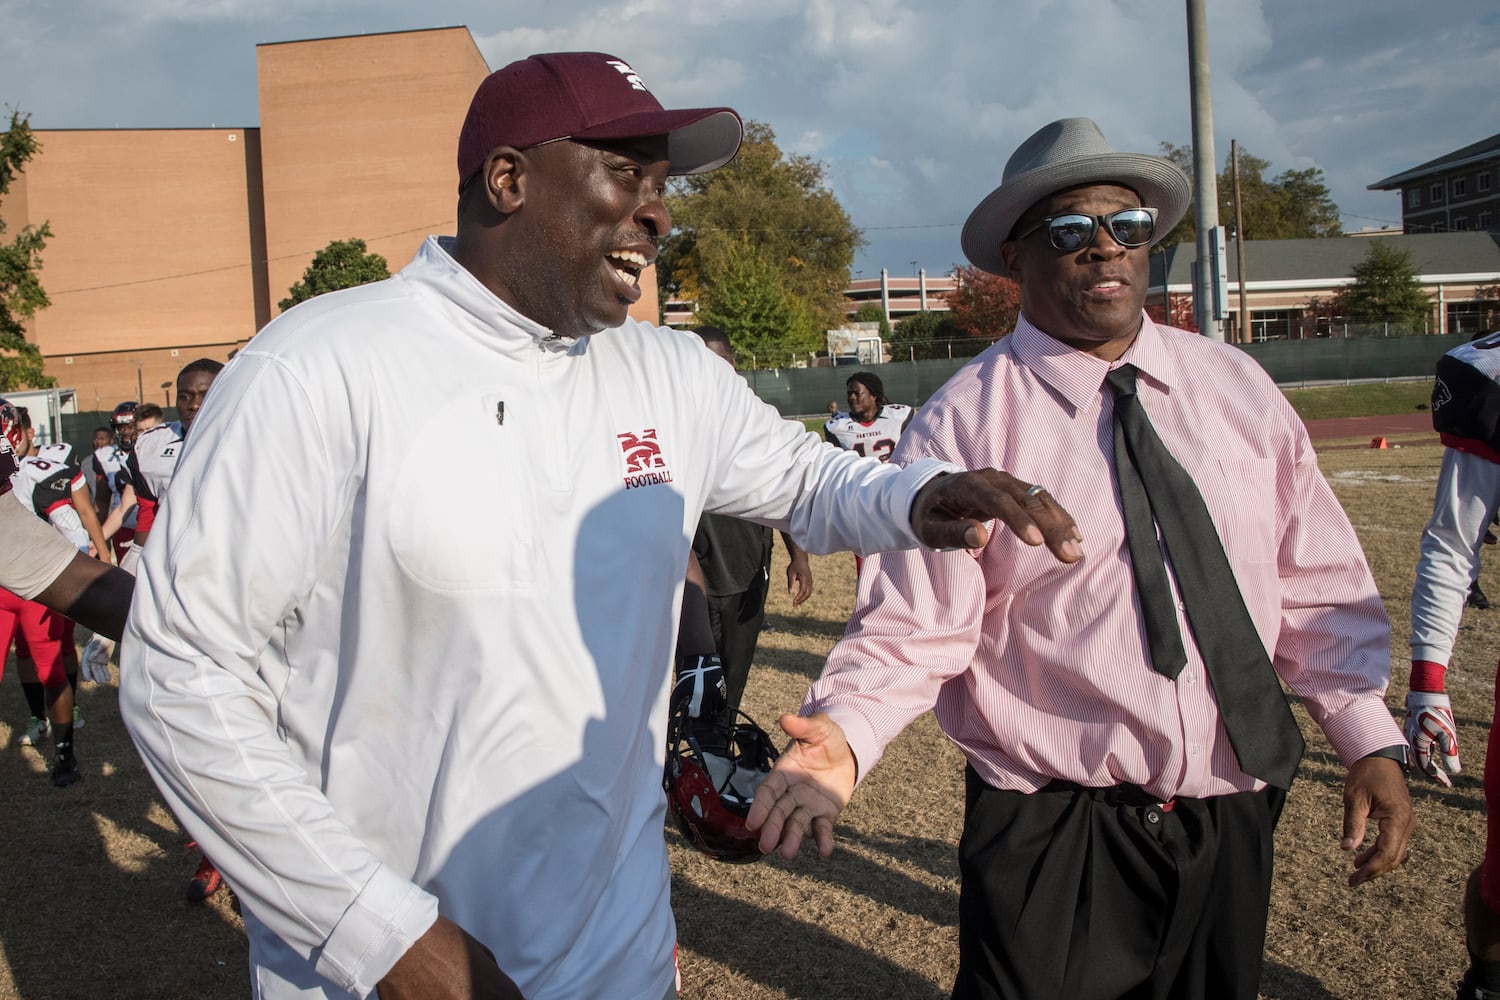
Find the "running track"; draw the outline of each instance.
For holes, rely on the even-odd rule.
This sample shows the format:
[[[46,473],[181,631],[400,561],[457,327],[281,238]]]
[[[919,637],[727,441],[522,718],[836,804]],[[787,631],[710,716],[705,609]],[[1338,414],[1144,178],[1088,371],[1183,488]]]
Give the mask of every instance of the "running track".
[[[1433,431],[1431,414],[1425,410],[1406,414],[1312,420],[1304,422],[1311,438],[1317,444],[1340,442],[1325,445],[1331,447],[1369,447],[1370,440],[1383,436],[1393,443],[1399,439],[1402,444],[1438,444],[1437,434]]]

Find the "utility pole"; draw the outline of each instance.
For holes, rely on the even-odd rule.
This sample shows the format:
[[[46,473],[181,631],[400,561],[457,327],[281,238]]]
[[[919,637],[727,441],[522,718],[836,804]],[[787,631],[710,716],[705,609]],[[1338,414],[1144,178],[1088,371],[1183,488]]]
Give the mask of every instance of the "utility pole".
[[[1247,280],[1239,170],[1239,162],[1237,140],[1231,139],[1231,153],[1237,258],[1239,313],[1239,320],[1237,334],[1238,343],[1251,343],[1253,327],[1247,305]]]
[[[1196,211],[1196,259],[1194,273],[1194,315],[1199,331],[1214,340],[1223,342],[1222,302],[1216,302],[1218,289],[1217,279],[1222,263],[1218,253],[1219,228],[1216,163],[1213,139],[1212,110],[1206,20],[1203,0],[1187,0],[1188,39],[1194,170],[1194,199]]]

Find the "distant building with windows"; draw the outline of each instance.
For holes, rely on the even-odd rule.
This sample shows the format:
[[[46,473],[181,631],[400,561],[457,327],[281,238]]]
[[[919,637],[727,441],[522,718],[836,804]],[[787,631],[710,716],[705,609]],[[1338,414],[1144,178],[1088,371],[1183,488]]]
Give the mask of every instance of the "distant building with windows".
[[[1353,282],[1353,268],[1366,257],[1374,239],[1383,239],[1409,255],[1417,279],[1432,301],[1426,329],[1414,332],[1435,334],[1474,333],[1486,328],[1486,313],[1498,305],[1489,295],[1500,283],[1500,233],[1452,232],[1373,237],[1361,236],[1245,242],[1245,267],[1249,341],[1341,336],[1347,331],[1343,320],[1327,308],[1336,292]],[[1158,317],[1164,306],[1175,322],[1191,316],[1191,267],[1197,248],[1190,242],[1152,251],[1147,306]],[[1229,314],[1225,326],[1226,340],[1245,342],[1239,309],[1240,267],[1237,253],[1231,246],[1227,260]]]
[[[1400,191],[1403,229],[1406,234],[1472,231],[1500,231],[1500,133],[1368,185],[1369,190]]]
[[[907,317],[922,311],[945,312],[949,310],[948,297],[957,287],[953,273],[939,276],[929,276],[924,269],[918,269],[915,277],[894,277],[883,267],[878,278],[854,277],[845,290],[843,308],[846,316],[852,318],[864,305],[873,303],[882,307],[888,323],[892,325]],[[673,299],[667,302],[664,309],[664,321],[668,326],[683,327],[691,325],[696,304],[690,301]]]

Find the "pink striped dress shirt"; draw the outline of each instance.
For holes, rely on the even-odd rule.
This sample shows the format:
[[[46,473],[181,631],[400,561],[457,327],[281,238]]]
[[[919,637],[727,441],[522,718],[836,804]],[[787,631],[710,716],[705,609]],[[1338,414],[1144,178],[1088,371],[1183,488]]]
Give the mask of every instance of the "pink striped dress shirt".
[[[1044,335],[1023,317],[1015,331],[964,367],[922,407],[892,458],[903,463],[928,455],[973,468],[991,466],[1044,486],[1081,526],[1085,557],[1071,567],[995,528],[985,549],[969,552],[898,551],[868,558],[860,575],[856,611],[803,707],[828,712],[849,738],[864,776],[898,732],[929,707],[984,781],[995,787],[1031,792],[1058,778],[1089,786],[1135,783],[1162,797],[1206,797],[1263,786],[1239,769],[1179,600],[1189,662],[1174,682],[1151,668],[1113,474],[1113,398],[1102,382],[1112,364]],[[1166,445],[1199,485],[1258,631],[1280,676],[1298,697],[1346,763],[1404,740],[1382,698],[1389,679],[1389,623],[1353,528],[1324,479],[1300,418],[1259,366],[1240,350],[1146,320],[1121,362],[1137,365],[1140,401]]]

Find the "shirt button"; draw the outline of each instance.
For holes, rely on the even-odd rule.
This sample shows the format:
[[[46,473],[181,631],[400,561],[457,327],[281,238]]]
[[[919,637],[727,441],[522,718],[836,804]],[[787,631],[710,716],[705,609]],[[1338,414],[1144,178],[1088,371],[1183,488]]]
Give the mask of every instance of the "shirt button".
[[[1181,611],[1185,613],[1185,604],[1180,601],[1176,603],[1177,610]]]
[[[1189,752],[1191,756],[1196,757],[1200,755],[1201,751],[1201,746],[1196,744],[1189,745]]]
[[[1186,684],[1193,685],[1196,683],[1196,675],[1192,673],[1188,673],[1185,677]]]

